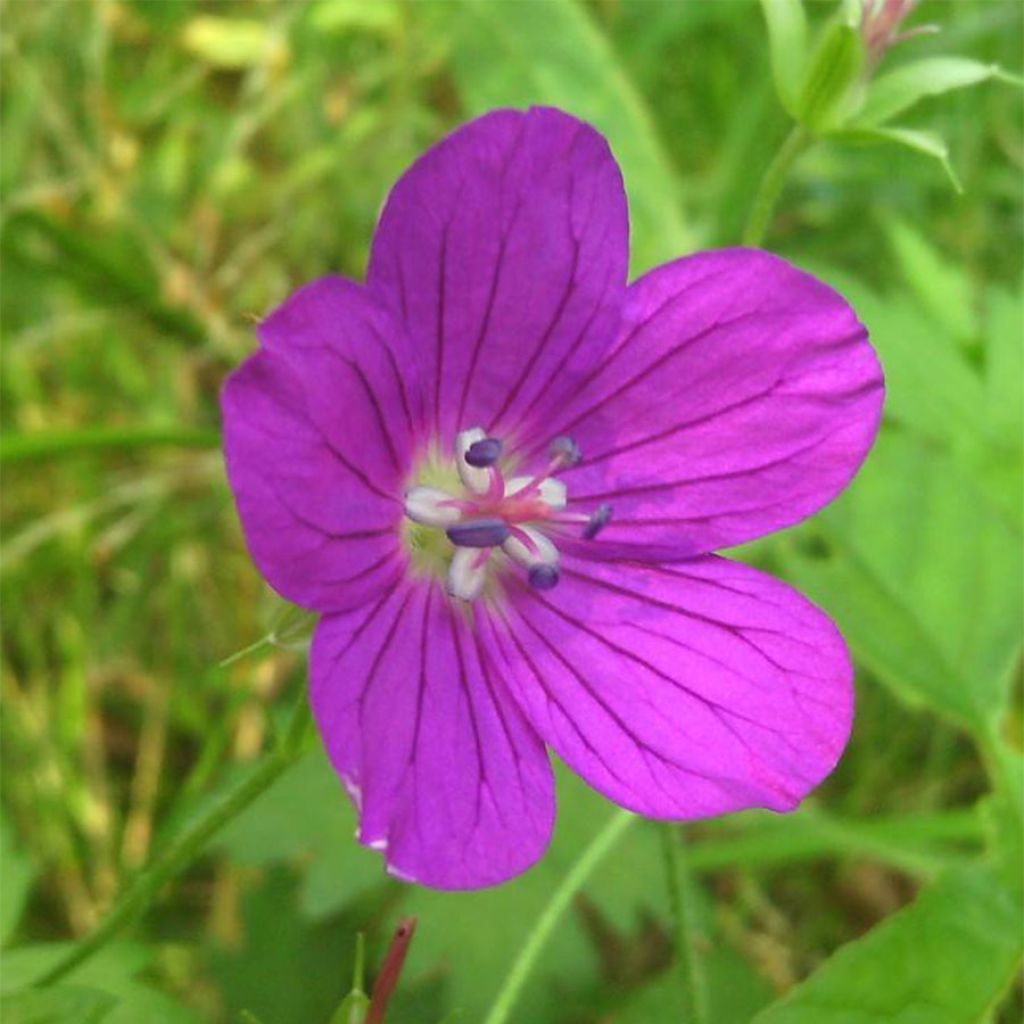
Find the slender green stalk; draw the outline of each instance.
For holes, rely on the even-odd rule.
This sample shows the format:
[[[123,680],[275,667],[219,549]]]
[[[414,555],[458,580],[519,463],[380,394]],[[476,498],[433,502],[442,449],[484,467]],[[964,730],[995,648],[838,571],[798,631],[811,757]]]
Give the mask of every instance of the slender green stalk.
[[[309,719],[307,702],[304,693],[293,713],[288,728],[275,749],[265,756],[250,773],[185,827],[154,861],[137,876],[102,923],[34,983],[37,987],[51,985],[70,973],[93,955],[125,927],[146,911],[166,884],[194,861],[218,831],[242,812],[280,776],[299,756]]]
[[[689,872],[681,827],[667,822],[661,825],[662,844],[665,861],[666,877],[675,935],[675,949],[684,1011],[683,1024],[708,1024],[707,991],[697,944],[697,935],[693,913],[692,880]]]
[[[778,200],[793,164],[810,144],[812,140],[798,124],[792,129],[766,170],[755,197],[743,236],[743,245],[757,247],[762,243]]]
[[[0,446],[0,462],[11,463],[89,451],[120,450],[155,447],[213,448],[219,446],[221,439],[217,431],[171,426],[100,427],[49,431],[7,435]]]
[[[507,976],[483,1024],[504,1024],[553,930],[575,895],[593,871],[619,838],[637,818],[625,811],[617,811],[586,848],[558,887],[538,920]]]

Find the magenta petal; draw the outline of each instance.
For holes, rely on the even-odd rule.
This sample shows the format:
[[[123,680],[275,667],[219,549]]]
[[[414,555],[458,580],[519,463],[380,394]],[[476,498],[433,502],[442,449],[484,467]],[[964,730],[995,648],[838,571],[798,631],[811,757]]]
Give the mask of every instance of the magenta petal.
[[[488,619],[488,645],[498,653],[514,695],[543,739],[590,784],[626,808],[655,818],[694,819],[755,807],[789,811],[833,769],[848,738],[852,715],[852,668],[844,643],[831,621],[792,588],[741,564],[710,556],[663,567],[564,560],[560,586],[546,595],[513,586],[509,606]]]
[[[339,279],[326,279],[298,291],[261,326],[264,347],[229,378],[222,396],[227,469],[249,548],[260,570],[274,588],[289,600],[318,611],[344,610],[370,598],[401,575],[406,561],[399,544],[403,508],[402,495],[414,452],[414,373],[405,382],[395,366],[395,355],[385,339],[395,339],[401,353],[400,331],[366,299],[364,290]]]
[[[525,870],[539,858],[549,842],[554,816],[553,776],[544,747],[486,660],[462,609],[451,604],[440,588],[423,582],[399,588],[358,612],[324,617],[315,634],[311,656],[311,695],[314,713],[330,758],[360,810],[360,842],[385,852],[390,872],[401,878],[441,889],[465,889],[497,884]]]
[[[550,429],[576,438],[585,459],[562,474],[574,502],[613,504],[615,515],[590,552],[595,557],[680,558],[729,547],[794,524],[826,505],[847,485],[868,452],[879,426],[883,394],[882,373],[863,327],[841,295],[775,256],[752,250],[725,250],[686,258],[653,271],[630,287],[622,332],[614,350]]]
[[[337,450],[344,450],[346,461],[379,491],[393,497],[402,495],[418,447],[416,439],[423,427],[422,373],[412,341],[399,324],[365,287],[337,276],[316,280],[295,292],[259,326],[259,336],[264,348],[288,363],[301,381],[309,414]]]
[[[507,110],[491,113],[463,127],[420,158],[391,191],[375,237],[368,277],[370,286],[405,324],[423,357],[434,428],[447,446],[457,430],[480,425],[503,437],[528,438],[547,413],[571,395],[580,376],[591,369],[613,339],[625,289],[628,254],[627,210],[621,176],[605,140],[588,125],[554,109],[533,109],[525,113]]]

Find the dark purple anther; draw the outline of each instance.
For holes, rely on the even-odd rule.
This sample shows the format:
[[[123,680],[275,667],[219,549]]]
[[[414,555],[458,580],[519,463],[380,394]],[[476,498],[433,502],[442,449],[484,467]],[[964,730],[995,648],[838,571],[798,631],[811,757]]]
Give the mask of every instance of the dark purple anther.
[[[549,564],[536,565],[529,570],[528,581],[532,588],[543,591],[550,590],[556,586],[560,578],[560,573],[557,566]]]
[[[466,463],[476,468],[485,468],[494,464],[502,454],[503,445],[500,439],[489,437],[471,443],[464,455]]]
[[[577,464],[582,457],[582,452],[574,440],[567,436],[559,436],[552,441],[549,447],[549,452],[552,458],[560,459],[563,464],[569,466]]]
[[[509,537],[510,532],[505,522],[499,519],[479,519],[459,523],[448,528],[446,534],[449,540],[456,546],[471,548],[487,548],[499,546]]]
[[[612,517],[612,506],[608,504],[602,504],[594,512],[585,526],[582,535],[585,540],[594,540]]]

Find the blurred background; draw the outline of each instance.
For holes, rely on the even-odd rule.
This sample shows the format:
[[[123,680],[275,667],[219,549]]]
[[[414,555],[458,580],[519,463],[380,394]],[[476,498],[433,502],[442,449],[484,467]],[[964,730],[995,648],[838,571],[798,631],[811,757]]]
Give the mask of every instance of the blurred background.
[[[219,455],[218,386],[255,345],[254,324],[299,284],[331,271],[362,277],[376,217],[390,184],[422,150],[461,121],[497,105],[557,104],[605,131],[624,169],[633,218],[634,273],[698,248],[737,244],[764,168],[790,128],[773,86],[764,21],[753,0],[539,0],[535,2],[12,0],[0,5],[3,443],[2,985],[10,991],[35,977],[100,920],[124,884],[268,747],[305,683],[308,622],[267,591],[244,549]],[[813,522],[740,554],[804,589],[840,621],[858,660],[858,717],[851,747],[835,776],[793,817],[752,814],[691,826],[687,835],[714,1022],[867,1022],[834,1011],[869,990],[896,1010],[919,998],[951,1022],[1020,1020],[1016,897],[992,881],[1017,841],[1009,798],[1020,770],[1022,92],[994,80],[923,101],[904,122],[943,136],[964,192],[958,195],[937,163],[904,148],[827,140],[799,161],[764,244],[841,287],[872,331],[890,382],[886,426],[875,454],[847,497]],[[495,892],[445,895],[401,885],[353,841],[354,815],[314,741],[308,753],[222,834],[144,917],[72,977],[78,995],[46,1021],[235,1022],[245,1009],[265,1024],[325,1023],[348,987],[356,931],[367,932],[370,965],[378,963],[397,918],[415,913],[420,923],[389,1022],[479,1021],[556,885],[612,811],[581,783],[563,775],[556,843],[536,870]],[[512,1017],[535,1024],[675,1021],[670,931],[657,835],[640,823],[615,848],[561,920]],[[951,52],[1019,71],[1023,12],[1016,0],[924,2],[910,20],[942,27],[893,49],[884,66]],[[835,7],[815,2],[808,13],[816,27]]]

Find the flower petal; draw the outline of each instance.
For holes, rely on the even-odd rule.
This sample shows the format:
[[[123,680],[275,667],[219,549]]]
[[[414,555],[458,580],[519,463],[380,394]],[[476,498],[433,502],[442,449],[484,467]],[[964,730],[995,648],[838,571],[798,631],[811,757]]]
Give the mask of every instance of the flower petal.
[[[416,405],[411,389],[414,373],[404,380],[395,360],[403,342],[400,330],[369,302],[363,289],[339,279],[324,279],[298,291],[260,327],[264,347],[229,378],[222,397],[227,468],[250,551],[264,576],[285,598],[318,611],[343,610],[369,598],[400,575],[406,561],[399,544],[403,491],[413,458]]]
[[[798,522],[827,504],[847,485],[868,452],[879,425],[883,395],[882,373],[865,331],[846,302],[832,289],[773,255],[753,250],[725,250],[687,258],[653,271],[630,287],[622,332],[614,350],[552,425],[552,432],[571,434],[583,450],[583,460],[561,472],[573,503],[614,505],[614,516],[590,552],[595,557],[682,558],[738,544]]]
[[[334,446],[345,450],[346,458],[381,490],[398,497],[410,472],[423,421],[422,370],[413,343],[400,325],[364,287],[341,277],[325,277],[298,289],[258,327],[263,347],[290,364],[303,386],[310,415]]]
[[[628,809],[656,818],[695,819],[753,807],[789,811],[832,770],[848,738],[852,714],[852,667],[841,637],[829,619],[790,587],[741,564],[710,556],[668,566],[587,562],[573,557],[563,559],[561,583],[543,595],[510,580],[508,606],[488,616],[488,640],[518,702],[543,739],[590,784]]]
[[[544,747],[486,660],[461,608],[454,605],[437,585],[419,582],[397,589],[357,612],[324,617],[315,634],[311,655],[311,696],[315,717],[331,760],[361,810],[360,842],[385,852],[390,871],[400,878],[443,889],[465,889],[497,884],[525,870],[539,858],[549,842],[554,816],[553,776]]]
[[[574,382],[592,366],[613,339],[625,290],[628,254],[627,210],[620,172],[604,139],[592,128],[556,110],[537,108],[525,112],[498,110],[464,126],[420,158],[391,191],[375,237],[368,276],[369,285],[402,320],[424,358],[435,431],[448,449],[457,431],[481,424],[495,437],[530,436],[530,426],[544,423],[544,415],[573,392]]]

